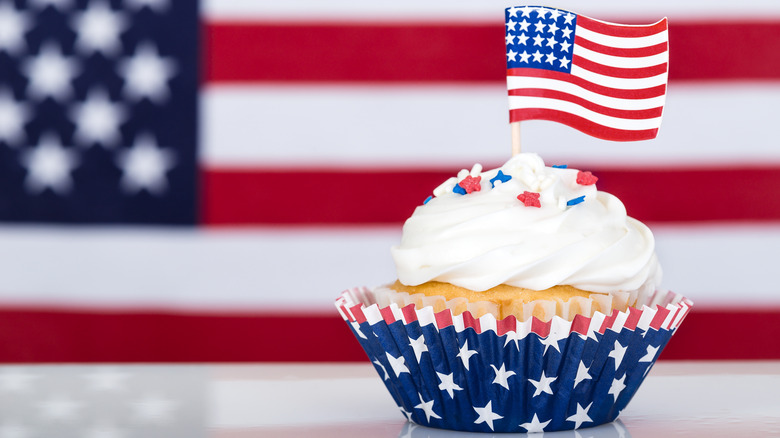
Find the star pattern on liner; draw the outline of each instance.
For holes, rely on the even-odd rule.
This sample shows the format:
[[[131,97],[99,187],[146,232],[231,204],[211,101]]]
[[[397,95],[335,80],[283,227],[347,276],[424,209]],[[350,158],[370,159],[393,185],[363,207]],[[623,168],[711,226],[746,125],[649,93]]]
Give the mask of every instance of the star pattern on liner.
[[[613,349],[608,356],[614,359],[615,366],[615,370],[618,369],[623,359],[627,349],[627,346],[624,346],[616,340],[614,344],[614,348]]]
[[[454,383],[454,373],[446,374],[436,372],[441,384],[438,385],[439,390],[447,392],[451,399],[454,399],[454,391],[461,391],[462,389],[460,386]]]
[[[540,422],[538,415],[534,413],[532,420],[529,422],[518,425],[526,430],[526,432],[530,434],[544,432],[544,428],[552,421],[548,420],[544,422]]]
[[[410,342],[409,344],[412,348],[415,354],[418,364],[421,359],[422,353],[428,351],[427,345],[425,343],[424,336],[420,335],[417,339],[408,338]]]
[[[589,380],[593,377],[589,374],[589,367],[584,366],[584,362],[580,361],[574,383],[574,388],[576,388],[579,383],[585,380]]]
[[[640,362],[648,362],[652,363],[654,360],[656,356],[659,349],[659,347],[655,347],[651,345],[648,345],[646,350],[646,354],[641,358],[637,361]]]
[[[580,426],[584,423],[594,421],[588,416],[588,412],[592,405],[592,401],[588,406],[584,408],[578,403],[576,405],[576,410],[575,414],[568,417],[565,421],[570,421],[575,423],[575,429],[579,429]]]
[[[359,337],[363,339],[368,339],[364,333],[362,331],[359,324],[355,322],[351,322],[351,324],[353,328]]]
[[[612,383],[608,393],[609,394],[613,395],[615,403],[616,402],[620,394],[627,386],[624,384],[626,377],[624,374],[623,377],[619,379],[615,378]]]
[[[141,134],[130,148],[120,151],[117,156],[117,163],[123,173],[120,181],[120,185],[125,193],[133,194],[143,190],[158,196],[164,194],[168,188],[166,173],[175,167],[175,153],[167,148],[159,148],[150,134]]]
[[[478,352],[474,350],[469,350],[468,345],[468,340],[466,340],[463,345],[459,350],[459,352],[456,357],[458,357],[462,360],[464,368],[469,371],[469,359]]]
[[[505,364],[501,364],[501,368],[497,368],[494,364],[489,365],[492,367],[495,373],[495,377],[491,383],[498,384],[508,390],[509,386],[507,379],[512,376],[517,374],[513,371],[507,371],[505,368]]]
[[[399,408],[402,414],[406,417],[407,421],[412,421],[411,417],[412,413],[408,411],[407,411],[401,406],[399,406]]]
[[[72,173],[79,164],[78,154],[70,148],[65,148],[53,134],[46,134],[41,139],[38,145],[28,148],[21,153],[20,161],[27,170],[27,175],[24,181],[25,188],[29,193],[38,194],[48,189],[59,195],[66,195],[72,190],[73,184]]]
[[[389,375],[386,368],[385,367],[378,359],[375,359],[372,363],[378,366],[382,371],[384,375],[383,376],[383,380],[387,380],[389,379]]]
[[[531,397],[535,397],[543,393],[551,394],[552,396],[553,392],[550,386],[558,377],[547,377],[545,374],[544,369],[539,379],[539,380],[528,379],[529,383],[530,383],[535,387],[535,391]]]
[[[540,339],[541,344],[544,345],[543,355],[547,353],[548,348],[552,347],[560,353],[560,347],[558,343],[559,339],[552,332],[546,337]]]
[[[496,420],[501,419],[504,417],[492,411],[492,401],[490,401],[482,408],[474,406],[473,408],[476,412],[478,414],[478,418],[473,423],[478,424],[485,423],[490,429],[492,431],[494,430],[493,421]]]
[[[429,401],[425,401],[419,392],[418,395],[420,402],[419,404],[415,406],[415,409],[422,409],[426,417],[426,420],[429,424],[431,418],[441,419],[441,417],[435,413],[433,408],[434,404],[434,400],[433,399]]]
[[[505,334],[505,340],[504,347],[506,347],[510,342],[514,342],[517,349],[519,352],[520,347],[519,345],[520,341],[524,339],[524,338],[521,334],[516,331],[510,331]]]
[[[388,352],[386,352],[386,356],[392,370],[395,376],[398,377],[403,373],[411,373],[405,364],[405,359],[402,354],[397,358],[392,355]]]

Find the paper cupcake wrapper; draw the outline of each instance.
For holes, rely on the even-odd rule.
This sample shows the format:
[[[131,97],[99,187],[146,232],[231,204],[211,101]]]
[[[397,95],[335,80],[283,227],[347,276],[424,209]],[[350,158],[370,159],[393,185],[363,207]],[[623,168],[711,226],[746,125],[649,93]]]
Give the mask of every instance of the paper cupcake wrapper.
[[[598,313],[589,318],[578,314],[571,322],[556,316],[546,323],[534,318],[520,323],[512,316],[498,321],[491,313],[475,319],[468,311],[454,317],[449,309],[435,314],[432,307],[416,308],[413,304],[401,308],[394,304],[381,308],[375,303],[372,291],[364,287],[344,291],[335,304],[362,346],[403,414],[412,422],[430,427],[477,432],[531,432],[575,429],[594,426],[615,420],[631,399],[664,347],[690,310],[692,303],[680,295],[669,292],[655,292],[648,305],[606,315]]]

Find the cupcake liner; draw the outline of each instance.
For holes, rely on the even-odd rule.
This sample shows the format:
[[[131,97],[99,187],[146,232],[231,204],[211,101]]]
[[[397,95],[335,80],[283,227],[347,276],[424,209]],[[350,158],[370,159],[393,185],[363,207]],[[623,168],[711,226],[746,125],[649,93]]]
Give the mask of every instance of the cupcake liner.
[[[570,322],[556,316],[546,323],[534,318],[519,322],[513,315],[498,321],[489,313],[475,319],[468,310],[456,316],[448,308],[437,313],[430,306],[418,308],[412,304],[401,307],[394,303],[381,307],[376,304],[373,292],[365,287],[344,291],[335,304],[362,346],[403,414],[412,422],[430,427],[477,432],[525,432],[567,430],[594,426],[615,420],[631,399],[667,342],[688,313],[693,303],[679,295],[669,292],[657,292],[650,297],[647,305],[622,312],[615,310],[608,316],[598,312],[589,317],[578,315]]]

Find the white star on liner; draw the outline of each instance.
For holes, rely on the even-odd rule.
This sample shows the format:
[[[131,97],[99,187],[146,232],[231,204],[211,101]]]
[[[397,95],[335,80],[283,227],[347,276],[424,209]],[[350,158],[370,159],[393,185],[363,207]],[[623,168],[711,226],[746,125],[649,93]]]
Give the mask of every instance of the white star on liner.
[[[420,393],[417,394],[420,400],[419,404],[415,406],[415,409],[421,409],[425,413],[426,419],[429,424],[431,417],[438,419],[442,418],[433,411],[434,400],[432,400],[425,402]]]
[[[509,386],[507,380],[510,377],[517,374],[513,371],[505,371],[505,364],[502,364],[500,369],[496,368],[493,364],[489,365],[492,367],[496,374],[494,379],[492,383],[501,385],[508,390]]]
[[[367,338],[363,332],[361,331],[360,326],[357,322],[351,321],[353,322],[350,322],[353,328],[360,338],[364,339],[368,339]]]
[[[469,360],[471,356],[477,354],[477,351],[468,349],[468,341],[466,340],[456,356],[456,357],[460,357],[466,370],[469,370]]]
[[[98,424],[86,430],[84,438],[122,438],[125,436],[121,429],[109,424]]]
[[[620,394],[626,387],[625,382],[626,377],[625,375],[620,379],[614,379],[608,392],[608,393],[614,396],[614,402],[616,402]]]
[[[90,373],[83,375],[83,377],[87,382],[87,386],[94,391],[116,391],[126,389],[127,381],[131,374],[114,369],[106,368],[102,368]]]
[[[459,391],[463,389],[460,386],[454,383],[454,373],[446,374],[435,372],[439,378],[441,383],[439,384],[438,388],[443,391],[447,391],[447,392],[451,398],[454,398],[454,391]]]
[[[637,361],[640,362],[648,362],[652,363],[659,349],[659,347],[654,347],[650,345],[649,344],[646,351],[646,355],[645,355]]]
[[[422,353],[428,351],[427,345],[425,343],[424,336],[420,335],[417,339],[413,339],[409,337],[410,345],[414,351],[416,358],[419,364],[421,359]]]
[[[30,434],[29,428],[17,423],[11,422],[5,422],[0,425],[0,438],[27,438]]]
[[[582,361],[578,364],[578,369],[573,388],[575,388],[581,381],[592,379],[589,373],[589,367],[586,367]]]
[[[17,392],[21,392],[30,390],[31,384],[41,376],[31,373],[20,367],[4,367],[0,372],[0,391]]]
[[[519,352],[519,343],[523,338],[523,336],[519,333],[515,331],[510,331],[505,334],[506,338],[505,339],[504,347],[506,347],[510,342],[514,342],[517,349]]]
[[[30,18],[27,13],[22,12],[13,6],[13,2],[0,4],[0,50],[5,51],[11,54],[18,54],[27,45],[24,36],[32,26]]]
[[[162,13],[166,11],[169,7],[169,0],[125,0],[126,6],[139,10],[144,8],[148,8],[158,13]]]
[[[588,416],[588,412],[592,405],[592,403],[588,405],[588,406],[584,408],[577,402],[576,412],[575,414],[567,418],[566,421],[571,421],[575,423],[575,429],[578,429],[583,423],[588,422],[594,421]]]
[[[12,93],[8,90],[4,88],[0,88],[0,140],[4,141],[9,144],[17,144],[23,141],[25,136],[24,125],[31,116],[30,108],[24,103],[15,100]]]
[[[141,421],[158,423],[170,420],[173,412],[176,406],[175,402],[169,399],[155,394],[145,396],[145,397],[132,403],[133,412],[136,418]]]
[[[524,428],[529,434],[533,433],[537,433],[544,432],[544,428],[552,421],[550,420],[544,422],[540,422],[536,413],[535,413],[531,421],[531,422],[520,424],[519,426]]]
[[[171,149],[158,147],[152,136],[147,134],[141,134],[130,148],[120,151],[117,156],[117,163],[123,172],[120,182],[121,187],[125,193],[134,194],[144,190],[153,195],[162,195],[168,190],[167,172],[175,167],[175,154]]]
[[[492,401],[489,401],[486,406],[482,408],[474,407],[473,408],[476,412],[478,414],[478,418],[474,422],[474,424],[486,423],[492,432],[494,429],[493,420],[503,419],[503,416],[497,414],[492,411]]]
[[[50,134],[46,134],[40,139],[39,144],[23,151],[20,158],[21,163],[27,168],[27,175],[24,183],[28,192],[36,194],[43,192],[47,188],[58,194],[66,194],[70,192],[73,186],[71,173],[79,164],[78,156],[74,151],[62,146],[57,138]]]
[[[27,94],[33,98],[42,99],[49,97],[60,100],[68,99],[73,93],[72,81],[80,71],[80,67],[73,57],[64,56],[60,47],[52,42],[47,42],[40,46],[38,54],[24,60],[21,69],[28,78]]]
[[[386,356],[388,361],[395,376],[398,377],[403,373],[410,373],[409,369],[405,366],[405,359],[402,354],[397,358],[391,355],[390,353],[386,352]]]
[[[160,56],[156,47],[150,41],[139,44],[132,56],[119,62],[118,71],[125,81],[123,93],[132,99],[138,100],[144,98],[156,103],[164,103],[170,98],[170,92],[168,83],[176,73],[177,67],[174,59]]]
[[[402,407],[399,407],[400,410],[402,414],[406,417],[408,421],[412,421],[411,418],[411,412],[407,411]]]
[[[543,353],[545,355],[549,347],[552,347],[560,353],[560,348],[558,344],[559,339],[556,333],[550,332],[547,337],[539,339],[541,344],[545,346]]]
[[[373,363],[380,367],[384,373],[383,380],[387,380],[389,379],[389,375],[386,369],[382,363],[377,359],[373,361]]]
[[[76,125],[74,137],[79,144],[85,146],[90,146],[95,143],[99,143],[104,147],[109,148],[115,146],[120,140],[119,126],[127,117],[127,111],[121,103],[111,101],[106,91],[101,89],[92,89],[88,93],[84,102],[74,104],[70,115]]]
[[[627,350],[627,346],[623,346],[616,340],[614,344],[614,349],[610,352],[608,356],[613,358],[615,361],[615,369],[616,371],[619,367]]]
[[[82,403],[66,396],[58,395],[53,395],[38,404],[41,411],[41,415],[48,420],[68,420],[73,418],[77,415],[77,411],[82,407]]]
[[[73,0],[29,0],[30,5],[31,5],[41,9],[45,9],[46,7],[50,6],[61,11],[72,6]]]
[[[541,376],[538,381],[531,379],[527,379],[536,389],[532,397],[535,397],[539,395],[544,392],[551,395],[554,393],[551,389],[550,384],[555,381],[558,377],[546,377],[543,370]]]
[[[120,38],[121,33],[129,27],[128,21],[122,12],[111,9],[107,1],[92,0],[86,10],[82,12],[75,13],[71,23],[77,34],[75,46],[78,51],[89,54],[99,52],[106,56],[116,55],[121,52],[122,46]]]

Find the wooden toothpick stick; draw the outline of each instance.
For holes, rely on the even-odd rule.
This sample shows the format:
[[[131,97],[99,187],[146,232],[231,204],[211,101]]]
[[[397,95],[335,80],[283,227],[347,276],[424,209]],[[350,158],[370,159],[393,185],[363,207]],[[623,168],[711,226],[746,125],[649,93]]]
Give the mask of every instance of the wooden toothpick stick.
[[[520,133],[520,122],[510,122],[511,130],[512,156],[518,155],[521,151]]]

